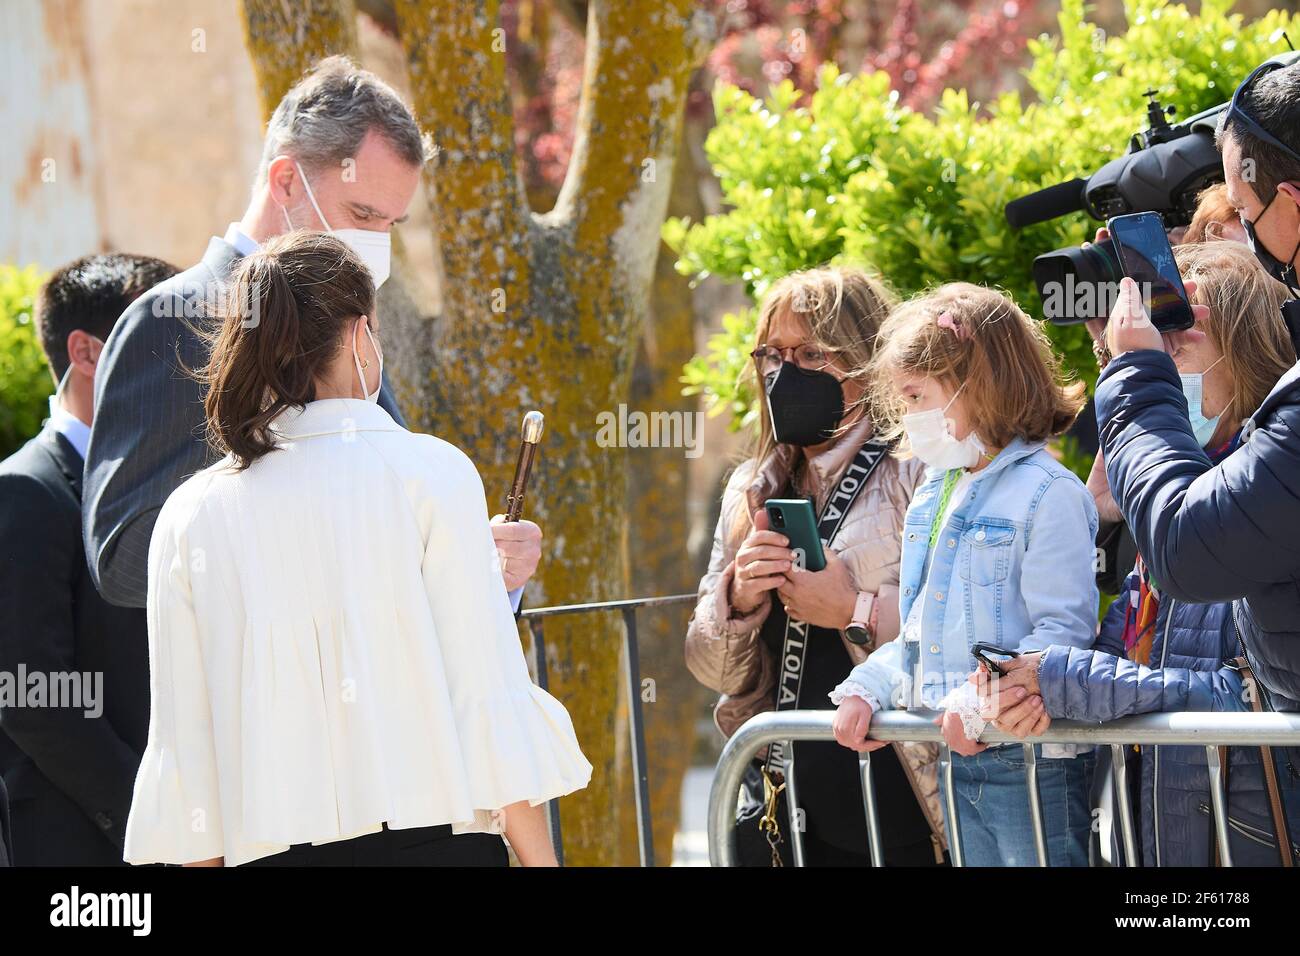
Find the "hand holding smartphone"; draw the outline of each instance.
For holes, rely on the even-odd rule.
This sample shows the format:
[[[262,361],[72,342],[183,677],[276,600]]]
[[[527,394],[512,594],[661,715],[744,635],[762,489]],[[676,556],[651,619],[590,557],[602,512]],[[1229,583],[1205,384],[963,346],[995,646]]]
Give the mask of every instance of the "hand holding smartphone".
[[[791,550],[795,553],[795,563],[813,571],[821,571],[827,566],[811,503],[805,499],[768,499],[764,506],[769,519],[770,528],[786,536]]]
[[[1144,296],[1149,299],[1151,323],[1161,334],[1189,329],[1195,324],[1192,307],[1177,266],[1162,218],[1157,213],[1147,212],[1115,217],[1108,221],[1107,227],[1124,274],[1137,282]]]

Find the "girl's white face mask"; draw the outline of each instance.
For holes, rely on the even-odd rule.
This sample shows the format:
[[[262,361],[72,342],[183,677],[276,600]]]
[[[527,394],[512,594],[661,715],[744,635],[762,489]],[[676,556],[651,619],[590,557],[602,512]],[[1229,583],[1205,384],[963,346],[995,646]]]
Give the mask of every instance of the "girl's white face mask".
[[[353,349],[355,366],[361,385],[361,390],[365,400],[377,404],[382,387],[383,363],[383,356],[376,340],[371,332],[367,317],[362,316],[358,324],[364,327],[368,339],[377,358],[379,367],[376,388],[373,393],[369,392],[364,369],[369,364],[363,365],[359,354],[357,333],[354,325]]]
[[[987,449],[973,431],[961,440],[955,439],[951,434],[949,421],[945,417],[948,409],[965,387],[964,382],[944,407],[904,415],[901,420],[913,454],[928,466],[942,470],[973,468]]]

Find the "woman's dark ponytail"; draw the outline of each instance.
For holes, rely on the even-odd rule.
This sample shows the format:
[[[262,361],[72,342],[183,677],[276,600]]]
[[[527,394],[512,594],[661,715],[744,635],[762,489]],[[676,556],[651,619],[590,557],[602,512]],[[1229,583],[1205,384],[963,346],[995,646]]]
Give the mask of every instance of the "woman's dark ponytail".
[[[327,234],[296,231],[277,238],[240,262],[230,281],[219,328],[213,338],[209,364],[201,375],[207,386],[205,402],[209,441],[220,450],[230,453],[241,470],[277,447],[268,425],[283,411],[315,400],[316,381],[335,355],[349,320],[373,313],[374,288],[365,266],[348,246]]]

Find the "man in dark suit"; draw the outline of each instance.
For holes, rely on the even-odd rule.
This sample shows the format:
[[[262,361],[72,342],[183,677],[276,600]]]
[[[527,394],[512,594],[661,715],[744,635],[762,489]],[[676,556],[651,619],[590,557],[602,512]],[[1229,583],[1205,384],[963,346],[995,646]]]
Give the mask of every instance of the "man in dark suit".
[[[143,292],[177,271],[161,260],[116,254],[85,257],[56,272],[41,289],[36,310],[42,346],[59,386],[51,400],[51,416],[41,433],[0,465],[0,678],[9,686],[0,689],[0,769],[10,800],[12,862],[16,865],[109,865],[122,863],[122,843],[138,764],[146,742],[149,718],[149,674],[147,632],[144,611],[111,606],[98,595],[87,569],[81,526],[82,461],[93,420],[93,384],[103,344],[123,310]]]

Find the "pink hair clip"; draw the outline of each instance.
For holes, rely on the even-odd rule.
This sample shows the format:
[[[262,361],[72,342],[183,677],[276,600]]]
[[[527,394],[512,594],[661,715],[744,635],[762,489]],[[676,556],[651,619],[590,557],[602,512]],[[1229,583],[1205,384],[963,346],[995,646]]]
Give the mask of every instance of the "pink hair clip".
[[[964,341],[968,339],[970,334],[970,330],[959,323],[949,312],[945,310],[937,318],[937,325],[941,328],[951,330],[959,341]]]

